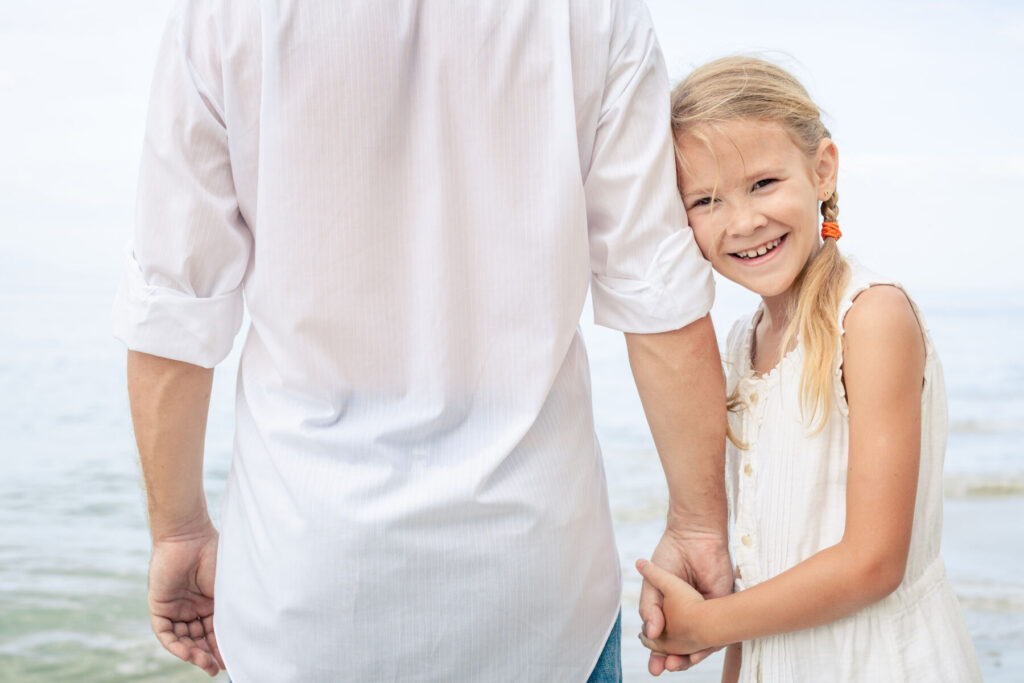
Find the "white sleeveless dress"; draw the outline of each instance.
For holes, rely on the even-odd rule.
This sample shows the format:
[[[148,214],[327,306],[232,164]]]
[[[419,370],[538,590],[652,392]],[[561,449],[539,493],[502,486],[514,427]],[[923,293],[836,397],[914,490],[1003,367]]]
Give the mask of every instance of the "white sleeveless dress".
[[[728,390],[736,389],[745,407],[729,417],[733,431],[748,448],[727,447],[727,480],[731,527],[731,547],[736,568],[736,590],[743,590],[773,577],[840,540],[844,531],[849,430],[848,407],[841,379],[842,347],[836,353],[834,391],[829,417],[822,431],[810,436],[802,421],[798,395],[803,356],[799,344],[767,375],[756,377],[750,364],[753,327],[761,314],[761,309],[735,323],[727,341]],[[905,578],[892,595],[846,618],[820,627],[743,642],[740,683],[797,682],[958,682],[982,681],[977,659],[960,609],[939,554],[942,517],[942,472],[947,430],[947,410],[942,370],[931,340],[925,331],[926,355],[922,401],[921,461],[913,527]],[[849,257],[851,276],[838,311],[840,327],[856,295],[875,284],[898,284],[874,274]],[[924,330],[924,321],[915,305],[914,309]]]

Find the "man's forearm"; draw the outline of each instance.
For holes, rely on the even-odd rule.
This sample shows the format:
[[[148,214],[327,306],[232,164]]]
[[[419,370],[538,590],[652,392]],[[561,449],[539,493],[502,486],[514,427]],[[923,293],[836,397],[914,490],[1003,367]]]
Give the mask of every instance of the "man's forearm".
[[[205,432],[214,370],[134,351],[129,351],[127,365],[128,387],[132,418],[145,482],[150,530],[154,541],[180,536],[206,527],[209,523],[203,483],[203,461]]]
[[[726,433],[725,390],[721,362],[710,317],[706,317],[679,330],[657,334],[626,334],[627,346],[631,365],[642,403],[667,479],[670,498],[669,527],[678,526],[690,533],[705,533],[724,539],[726,532],[726,505],[724,481],[724,452]]]

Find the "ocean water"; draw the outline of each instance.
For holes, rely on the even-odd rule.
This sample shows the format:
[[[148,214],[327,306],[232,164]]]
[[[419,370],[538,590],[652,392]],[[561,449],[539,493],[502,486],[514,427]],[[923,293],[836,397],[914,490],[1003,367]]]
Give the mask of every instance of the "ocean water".
[[[149,631],[145,602],[145,580],[148,552],[143,500],[124,387],[124,352],[109,334],[109,311],[117,273],[45,273],[0,255],[0,591],[0,681],[200,681],[207,677],[165,654]],[[1016,681],[1024,663],[1024,578],[1015,570],[1024,533],[1019,521],[1024,514],[1024,367],[1016,354],[1024,335],[1023,298],[995,292],[951,295],[930,292],[917,295],[946,368],[952,429],[947,460],[947,495],[944,554],[988,681]],[[629,374],[622,335],[587,324],[582,325],[591,356],[597,423],[603,444],[623,574],[624,660],[627,681],[647,679],[645,654],[634,637],[641,626],[635,612],[640,583],[632,562],[651,551],[664,525],[665,485]],[[234,355],[217,371],[208,436],[206,483],[214,512],[230,462]],[[720,328],[752,303],[749,297],[723,286],[715,310]],[[689,681],[718,681],[719,656],[680,677]]]

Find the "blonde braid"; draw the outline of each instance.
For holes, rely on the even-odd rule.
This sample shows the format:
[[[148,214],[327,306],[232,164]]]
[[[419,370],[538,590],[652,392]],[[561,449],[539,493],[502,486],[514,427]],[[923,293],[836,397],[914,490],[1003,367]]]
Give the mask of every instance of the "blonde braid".
[[[821,213],[824,221],[831,222],[838,222],[837,220],[839,212],[838,205],[838,191],[833,191],[821,204]]]

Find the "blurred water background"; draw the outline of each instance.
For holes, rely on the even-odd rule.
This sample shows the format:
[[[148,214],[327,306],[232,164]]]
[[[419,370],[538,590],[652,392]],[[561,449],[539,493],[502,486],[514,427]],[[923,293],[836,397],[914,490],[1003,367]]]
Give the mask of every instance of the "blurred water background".
[[[199,681],[207,678],[164,653],[149,630],[144,596],[148,543],[139,473],[128,417],[123,350],[110,336],[109,312],[120,269],[120,250],[132,221],[132,198],[154,50],[171,0],[87,2],[79,0],[50,0],[44,3],[0,2],[0,681]],[[946,2],[938,13],[925,4],[870,2],[829,9],[829,50],[820,50],[821,9],[805,0],[786,0],[758,13],[730,2],[699,4],[649,0],[670,68],[678,77],[697,61],[731,51],[783,47],[793,56],[826,108],[842,116],[830,123],[843,150],[844,246],[886,274],[905,277],[926,315],[947,374],[951,430],[947,461],[944,554],[988,681],[1018,681],[1024,668],[1024,578],[1018,568],[1024,537],[1024,398],[1024,278],[1017,267],[1022,231],[1005,230],[1024,171],[1017,90],[998,82],[1024,45],[1023,11],[1006,2]],[[623,574],[625,680],[646,680],[644,654],[636,640],[638,583],[632,561],[649,553],[660,535],[665,509],[665,487],[628,370],[621,335],[589,325],[586,311],[583,326],[591,356],[597,425],[604,448]],[[216,372],[208,436],[206,482],[214,514],[230,462],[235,354]],[[722,285],[714,313],[720,331],[754,303],[748,295]],[[710,662],[675,678],[686,681],[718,681],[718,663]],[[872,35],[872,49],[864,51],[863,35]]]
[[[199,681],[204,675],[178,663],[161,650],[149,631],[144,598],[148,544],[140,480],[128,417],[121,346],[109,336],[109,310],[115,276],[95,278],[31,271],[0,257],[0,306],[4,323],[0,347],[0,681]],[[951,432],[946,471],[947,504],[943,551],[988,681],[1016,681],[1024,663],[1024,577],[1017,571],[1024,513],[1024,367],[1016,355],[1024,334],[1024,298],[992,292],[946,294],[925,291],[918,295],[946,369],[950,399]],[[643,680],[646,659],[634,637],[640,627],[635,611],[640,585],[632,565],[637,557],[649,554],[661,532],[665,509],[665,486],[630,377],[621,334],[588,325],[586,314],[583,326],[591,356],[597,421],[604,451],[624,578],[624,639],[627,680]],[[232,397],[237,351],[216,373],[208,437],[207,488],[215,512],[231,458]],[[749,296],[721,286],[716,310],[719,329],[751,303]],[[712,661],[684,675],[683,681],[717,680],[718,663]]]

